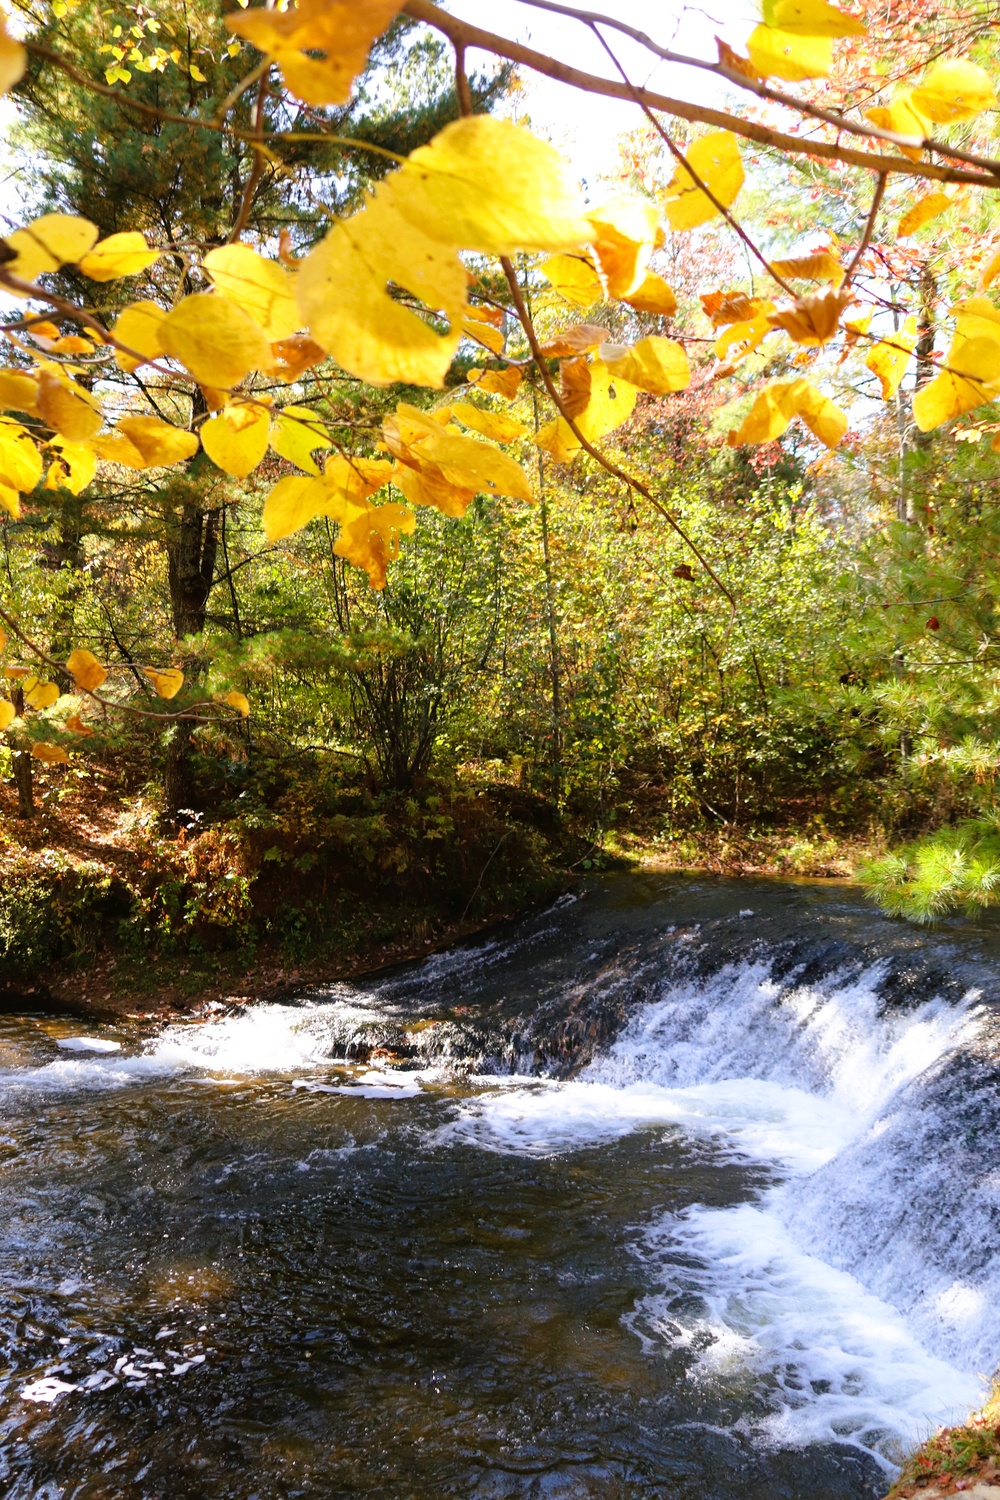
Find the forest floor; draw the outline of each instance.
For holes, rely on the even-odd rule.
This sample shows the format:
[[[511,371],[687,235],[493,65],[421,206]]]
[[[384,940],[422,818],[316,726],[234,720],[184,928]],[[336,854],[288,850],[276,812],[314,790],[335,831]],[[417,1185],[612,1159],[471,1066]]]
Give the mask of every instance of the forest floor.
[[[0,783],[0,1009],[39,1005],[81,1014],[126,1016],[147,1022],[216,1005],[238,1006],[383,969],[442,949],[538,908],[594,871],[628,867],[784,878],[851,878],[859,864],[881,850],[878,839],[833,834],[814,816],[793,827],[770,831],[727,827],[679,833],[665,830],[655,811],[599,836],[554,820],[544,801],[509,787],[425,788],[421,795],[378,799],[357,795],[325,818],[292,802],[279,811],[164,835],[158,831],[157,809],[142,790],[93,769],[77,783],[58,773],[40,773],[35,818],[19,819],[11,787]]]

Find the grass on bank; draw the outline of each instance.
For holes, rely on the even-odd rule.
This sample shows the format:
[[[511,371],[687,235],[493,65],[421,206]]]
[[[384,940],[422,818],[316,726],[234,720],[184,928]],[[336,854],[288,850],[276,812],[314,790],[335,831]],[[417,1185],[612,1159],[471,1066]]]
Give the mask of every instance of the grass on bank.
[[[962,1493],[978,1481],[997,1483],[1000,1479],[1000,1381],[994,1381],[989,1397],[982,1408],[971,1415],[964,1425],[943,1429],[923,1444],[908,1461],[886,1500],[912,1500],[931,1491],[946,1495]]]

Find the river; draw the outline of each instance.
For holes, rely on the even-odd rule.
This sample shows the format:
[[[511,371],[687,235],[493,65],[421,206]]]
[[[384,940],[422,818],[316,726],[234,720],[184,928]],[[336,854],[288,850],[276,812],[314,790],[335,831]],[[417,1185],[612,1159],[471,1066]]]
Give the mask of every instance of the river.
[[[995,1061],[1000,929],[966,922],[929,934],[880,918],[856,891],[832,886],[633,875],[600,878],[546,912],[467,947],[379,977],[148,1033],[33,1014],[0,1016],[0,1494],[10,1500],[289,1500],[298,1496],[563,1500],[667,1496],[674,1500],[871,1500],[884,1493],[904,1452],[932,1428],[976,1405],[1000,1355],[1000,1072]]]

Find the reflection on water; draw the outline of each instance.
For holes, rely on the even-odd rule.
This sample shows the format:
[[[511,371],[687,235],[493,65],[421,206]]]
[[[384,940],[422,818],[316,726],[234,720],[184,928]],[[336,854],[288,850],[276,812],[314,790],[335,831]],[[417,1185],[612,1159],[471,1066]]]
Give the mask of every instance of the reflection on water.
[[[974,1000],[885,1016],[874,999],[877,975],[781,988],[755,958],[710,979],[667,979],[661,949],[677,905],[668,887],[658,908],[644,891],[638,995],[632,1018],[575,1081],[470,1076],[420,1044],[402,1072],[378,1060],[338,1064],[353,1027],[428,1015],[443,1029],[463,1015],[487,1060],[493,1050],[485,1017],[507,1037],[530,1030],[529,992],[573,1002],[575,979],[613,958],[621,885],[603,908],[564,910],[484,951],[443,957],[370,991],[342,989],[301,1009],[271,1006],[199,1027],[174,1027],[147,1044],[125,1033],[28,1018],[0,1020],[0,1492],[11,1500],[130,1497],[211,1500],[305,1496],[676,1497],[680,1500],[873,1497],[883,1492],[888,1465],[932,1420],[976,1400],[975,1367],[896,1306],[888,1270],[879,1297],[854,1275],[842,1244],[821,1246],[822,1217],[804,1191],[850,1154],[886,1136],[887,1102],[904,1099],[973,1033]],[[940,1304],[953,1324],[983,1290],[973,1282]]]

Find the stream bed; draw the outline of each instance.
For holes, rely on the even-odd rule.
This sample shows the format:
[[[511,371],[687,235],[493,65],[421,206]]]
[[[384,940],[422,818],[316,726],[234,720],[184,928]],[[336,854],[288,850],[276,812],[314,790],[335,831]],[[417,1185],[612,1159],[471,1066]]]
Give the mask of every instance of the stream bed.
[[[1000,1045],[1000,929],[963,923],[929,934],[880,918],[855,891],[831,886],[632,875],[595,879],[583,893],[473,946],[380,977],[163,1030],[158,1036],[33,1014],[0,1016],[0,1494],[9,1500],[268,1500],[337,1496],[558,1500],[660,1496],[678,1500],[876,1500],[910,1446],[978,1402],[1000,1356]]]

